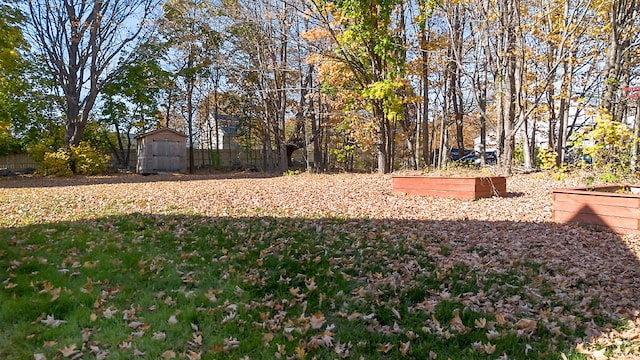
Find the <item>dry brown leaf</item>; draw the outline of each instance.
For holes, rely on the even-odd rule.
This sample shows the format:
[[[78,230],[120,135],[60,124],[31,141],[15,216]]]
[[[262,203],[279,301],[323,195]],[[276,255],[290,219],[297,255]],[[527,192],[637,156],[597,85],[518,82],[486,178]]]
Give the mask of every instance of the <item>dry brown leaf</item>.
[[[162,353],[161,356],[164,359],[175,359],[176,357],[176,353],[172,350],[167,350]]]
[[[490,344],[492,343],[486,343],[488,344],[484,344],[484,349],[487,354],[492,354],[494,353],[496,349],[496,345]]]
[[[408,354],[410,347],[410,342],[402,342],[401,341],[399,350],[402,356],[406,356]]]
[[[60,349],[59,348],[59,352],[66,358],[70,358],[79,353],[79,351],[77,348],[76,344],[72,344],[68,346]]]
[[[605,355],[605,353],[607,349],[600,349],[602,350],[598,350],[591,353],[591,355],[594,359],[595,360],[605,360],[609,359],[609,357]]]
[[[578,343],[575,348],[576,352],[580,354],[591,354],[591,352],[584,347],[584,343]]]
[[[496,313],[496,320],[500,326],[505,326],[507,323],[507,321],[504,315],[500,313]]]
[[[450,323],[451,329],[457,332],[461,333],[465,333],[469,331],[469,327],[468,329],[463,323],[460,317],[459,313],[459,309],[454,309],[453,312],[453,317],[450,321]]]
[[[389,353],[392,349],[393,349],[394,345],[390,343],[384,343],[386,344],[382,344],[378,345],[377,350],[385,354]]]
[[[267,347],[269,346],[271,341],[273,340],[274,336],[272,333],[263,333],[262,336],[263,344],[266,348]]]
[[[314,329],[318,329],[322,328],[322,327],[326,321],[326,320],[323,313],[321,312],[317,312],[319,313],[313,314],[310,318],[310,323],[312,328]]]
[[[189,360],[200,360],[201,358],[201,352],[188,351],[186,355]]]
[[[135,330],[144,325],[144,323],[143,322],[135,321],[131,321],[128,326],[133,329]]]
[[[59,297],[61,292],[61,288],[59,287],[55,289],[54,289],[49,292],[51,296],[51,300],[49,301],[53,302],[56,301]]]
[[[146,353],[139,350],[140,349],[135,348],[133,351],[134,356],[141,357],[146,355]]]
[[[536,321],[532,319],[521,319],[513,326],[517,329],[535,329],[537,325]]]
[[[301,360],[306,358],[306,350],[302,347],[296,347],[295,352],[295,359],[297,359]]]

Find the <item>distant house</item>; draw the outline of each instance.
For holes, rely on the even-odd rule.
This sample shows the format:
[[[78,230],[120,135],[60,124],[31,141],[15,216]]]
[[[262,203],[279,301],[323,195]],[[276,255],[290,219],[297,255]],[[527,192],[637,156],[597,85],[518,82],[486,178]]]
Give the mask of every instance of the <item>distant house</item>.
[[[498,146],[497,135],[495,131],[491,130],[488,130],[486,136],[485,151],[494,151],[496,150]],[[481,152],[481,148],[482,144],[480,135],[474,138],[474,150],[477,152]]]
[[[236,140],[238,126],[240,122],[239,118],[235,116],[222,114],[217,115],[218,126],[218,130],[217,139],[216,139],[213,147],[221,150],[224,149],[238,149],[239,145]]]
[[[141,174],[152,174],[168,172],[186,173],[187,154],[186,149],[186,142],[187,136],[180,132],[167,128],[162,128],[138,136],[136,137],[137,143],[137,162],[136,171]]]

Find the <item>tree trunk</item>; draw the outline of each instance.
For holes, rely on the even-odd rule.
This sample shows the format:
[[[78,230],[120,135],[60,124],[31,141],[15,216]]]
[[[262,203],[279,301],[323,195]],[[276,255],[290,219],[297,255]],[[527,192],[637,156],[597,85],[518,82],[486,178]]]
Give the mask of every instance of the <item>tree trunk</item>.
[[[609,38],[609,42],[605,58],[604,81],[604,88],[602,98],[601,107],[615,117],[615,108],[617,101],[616,97],[617,91],[620,85],[618,77],[620,68],[619,62],[620,54],[620,47],[615,30],[612,30]]]
[[[422,72],[422,149],[422,153],[425,167],[429,167],[431,164],[431,150],[429,126],[429,77],[428,79],[429,71],[429,58],[426,46],[427,46],[426,26],[423,26],[421,30]]]
[[[634,123],[634,127],[633,127],[635,138],[633,141],[632,149],[631,168],[632,173],[638,173],[638,166],[640,163],[640,96],[636,102],[636,109]]]
[[[322,159],[320,146],[321,142],[321,136],[320,132],[321,126],[321,113],[322,109],[321,100],[321,95],[319,90],[317,93],[318,98],[317,111],[314,111],[314,115],[312,119],[311,127],[313,147],[313,167],[315,173],[320,173],[322,168],[321,163]],[[316,107],[312,105],[312,108]]]

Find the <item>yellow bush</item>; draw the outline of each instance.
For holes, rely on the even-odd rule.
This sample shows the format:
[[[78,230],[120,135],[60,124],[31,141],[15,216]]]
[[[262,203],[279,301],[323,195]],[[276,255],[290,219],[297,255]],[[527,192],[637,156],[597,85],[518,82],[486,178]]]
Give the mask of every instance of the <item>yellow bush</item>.
[[[57,152],[48,152],[44,153],[43,158],[37,171],[38,173],[46,176],[50,175],[57,176],[72,176],[73,174],[71,168],[70,155],[68,151],[60,148]]]
[[[613,120],[611,115],[605,112],[601,112],[595,119],[595,126],[586,129],[575,134],[573,145],[578,151],[592,159],[594,168],[608,168],[616,167],[620,170],[625,170],[629,165],[630,154],[631,146],[635,139],[632,130],[626,125],[620,122]]]
[[[557,153],[554,151],[546,149],[540,149],[537,156],[540,164],[540,168],[543,170],[548,170],[556,168],[556,161]]]
[[[83,175],[97,175],[106,173],[109,167],[109,156],[102,153],[93,147],[87,142],[80,142],[80,144],[76,146],[71,146],[71,161],[74,166],[75,173]]]

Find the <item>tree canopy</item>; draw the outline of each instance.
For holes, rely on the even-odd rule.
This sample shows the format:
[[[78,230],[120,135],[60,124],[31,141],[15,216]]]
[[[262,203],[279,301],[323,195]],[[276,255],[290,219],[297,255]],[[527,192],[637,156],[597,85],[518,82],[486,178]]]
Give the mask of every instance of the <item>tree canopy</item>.
[[[301,150],[305,165],[317,171],[336,169],[390,172],[398,169],[445,165],[451,161],[450,151],[477,150],[482,164],[486,151],[496,152],[500,168],[509,173],[515,165],[533,168],[540,162],[539,149],[545,149],[560,167],[577,134],[605,115],[640,135],[638,103],[624,90],[639,86],[639,5],[636,0],[463,0],[447,1],[415,0],[270,0],[66,1],[36,0],[25,3],[3,2],[0,15],[0,94],[25,94],[25,87],[34,90],[31,103],[44,105],[24,112],[13,103],[0,99],[0,133],[19,139],[34,128],[43,136],[53,133],[42,123],[64,121],[66,146],[80,143],[87,123],[101,118],[107,132],[137,133],[156,126],[169,126],[188,133],[190,148],[217,150],[221,116],[231,120],[243,146],[262,150],[263,169],[285,172],[292,166],[292,154]],[[232,94],[237,106],[223,107],[224,94]],[[18,114],[40,120],[18,119]]]

